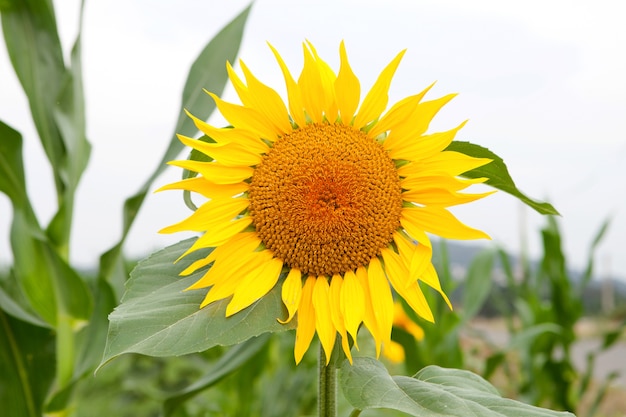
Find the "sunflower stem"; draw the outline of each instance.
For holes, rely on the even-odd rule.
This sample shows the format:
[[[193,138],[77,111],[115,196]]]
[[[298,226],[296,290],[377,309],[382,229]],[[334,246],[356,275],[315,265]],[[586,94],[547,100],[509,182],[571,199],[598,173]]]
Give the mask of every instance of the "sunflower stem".
[[[318,387],[318,417],[337,417],[337,368],[342,359],[341,340],[339,336],[335,342],[335,345],[331,354],[331,358],[327,365],[326,355],[321,344],[319,346],[319,357],[318,370],[319,374]]]

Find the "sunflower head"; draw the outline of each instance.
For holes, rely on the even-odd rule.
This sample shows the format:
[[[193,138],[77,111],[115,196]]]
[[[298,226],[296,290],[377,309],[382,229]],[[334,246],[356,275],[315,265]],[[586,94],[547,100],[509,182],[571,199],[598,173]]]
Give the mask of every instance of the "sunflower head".
[[[227,64],[230,80],[242,103],[229,103],[210,93],[219,110],[232,127],[218,129],[189,114],[199,130],[212,139],[211,143],[179,135],[180,141],[211,158],[210,162],[190,160],[170,162],[199,175],[166,186],[161,189],[183,189],[201,194],[206,200],[189,218],[166,228],[162,232],[194,231],[203,233],[184,255],[203,247],[215,248],[207,257],[192,264],[181,274],[189,274],[207,265],[212,265],[190,289],[209,288],[201,307],[228,297],[227,317],[250,306],[278,284],[282,286],[282,299],[287,311],[281,322],[289,322],[297,315],[295,358],[299,362],[317,333],[328,360],[338,334],[344,351],[351,362],[350,339],[358,349],[357,334],[363,324],[374,338],[378,355],[383,345],[392,346],[390,337],[394,314],[394,293],[403,298],[418,315],[431,322],[434,318],[420,287],[419,280],[438,291],[450,306],[431,262],[432,251],[428,233],[446,238],[469,239],[489,237],[482,232],[464,225],[448,211],[448,207],[478,199],[488,194],[465,194],[460,191],[485,179],[460,179],[459,175],[491,161],[445,150],[464,123],[446,132],[428,133],[429,121],[454,95],[426,101],[422,100],[430,87],[387,108],[390,83],[404,53],[399,53],[385,68],[362,100],[360,82],[351,69],[343,42],[340,46],[340,67],[337,74],[321,59],[311,43],[304,44],[304,68],[296,81],[276,50],[270,46],[286,81],[287,105],[277,92],[258,80],[241,61],[242,78]]]

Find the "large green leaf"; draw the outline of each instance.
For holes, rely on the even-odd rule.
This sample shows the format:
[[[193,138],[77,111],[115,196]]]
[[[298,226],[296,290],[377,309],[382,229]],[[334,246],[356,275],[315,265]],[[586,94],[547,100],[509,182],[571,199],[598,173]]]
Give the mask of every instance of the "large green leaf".
[[[511,194],[541,214],[559,215],[558,211],[549,203],[537,201],[530,198],[519,190],[512,179],[504,162],[500,157],[486,148],[472,143],[459,141],[453,141],[445,150],[459,152],[477,158],[485,158],[492,159],[492,162],[476,169],[463,173],[462,176],[469,178],[488,178],[487,184],[495,188]]]
[[[15,71],[28,98],[33,119],[45,151],[51,164],[54,168],[55,180],[58,189],[62,187],[62,181],[58,171],[64,164],[64,148],[53,114],[63,81],[65,70],[61,45],[57,30],[52,0],[5,0],[0,3],[2,27],[7,50]]]
[[[425,367],[413,377],[399,376],[392,377],[381,363],[372,358],[354,358],[353,366],[345,361],[341,369],[340,382],[344,395],[350,404],[357,409],[391,409],[401,411],[409,415],[423,417],[557,417],[574,416],[570,413],[553,411],[536,407],[509,399],[502,398],[494,387],[481,377],[468,371],[455,369],[447,369],[436,366]]]
[[[279,284],[265,296],[246,309],[230,317],[224,317],[228,299],[215,302],[201,309],[199,307],[207,290],[183,291],[204,275],[202,270],[186,277],[178,277],[179,273],[196,260],[204,257],[208,254],[207,250],[198,250],[173,264],[193,243],[195,239],[188,239],[158,252],[140,262],[131,274],[122,302],[109,316],[110,324],[103,360],[101,365],[121,354],[131,352],[154,356],[174,356],[203,351],[217,345],[232,345],[267,332],[281,331],[293,328],[293,324],[281,325],[276,319],[284,316]]]
[[[202,92],[205,89],[219,95],[223,92],[228,76],[225,65],[227,61],[234,62],[237,55],[251,6],[248,6],[213,38],[203,50],[192,65],[184,88],[179,118],[169,145],[157,167],[135,195],[131,196],[125,201],[123,213],[124,220],[122,234],[119,242],[102,256],[100,260],[100,273],[102,277],[107,278],[111,277],[119,266],[121,250],[128,233],[152,183],[166,169],[166,162],[176,158],[184,147],[177,138],[176,133],[188,136],[194,136],[197,131],[191,120],[185,115],[183,108],[191,111],[196,117],[207,120],[215,108],[215,102]]]
[[[9,316],[0,309],[0,367],[2,371],[0,375],[0,402],[3,412],[16,417],[41,417],[44,401],[54,377],[54,367],[50,366],[54,361],[54,335],[51,330],[35,326]]]

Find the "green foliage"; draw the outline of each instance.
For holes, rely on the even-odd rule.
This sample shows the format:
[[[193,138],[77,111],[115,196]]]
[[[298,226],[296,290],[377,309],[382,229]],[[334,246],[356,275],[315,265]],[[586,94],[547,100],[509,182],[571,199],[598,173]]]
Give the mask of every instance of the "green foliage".
[[[179,273],[196,260],[206,257],[209,251],[199,250],[174,263],[194,242],[195,238],[180,242],[165,249],[140,262],[132,273],[122,303],[109,315],[110,325],[103,359],[104,363],[121,354],[132,352],[155,356],[174,356],[206,350],[216,345],[229,345],[242,342],[265,332],[289,330],[293,325],[282,325],[276,319],[285,317],[280,296],[280,285],[276,287],[265,296],[243,311],[230,317],[224,317],[228,299],[215,302],[201,309],[199,307],[207,290],[184,291],[207,271],[203,269],[185,277],[178,277]]]
[[[515,386],[510,388],[532,403],[573,411],[577,410],[584,395],[588,392],[594,368],[595,356],[609,348],[618,340],[615,334],[619,334],[622,330],[609,332],[604,335],[605,343],[589,354],[585,370],[581,372],[576,368],[572,354],[572,345],[579,340],[574,327],[583,316],[583,293],[592,276],[594,251],[608,227],[608,221],[603,224],[592,242],[585,272],[578,284],[569,276],[565,257],[562,251],[561,235],[555,218],[549,216],[547,225],[542,231],[544,253],[539,266],[535,272],[525,268],[520,278],[516,278],[509,264],[508,256],[501,250],[500,255],[508,285],[506,290],[514,301],[511,306],[501,302],[500,307],[505,317],[511,337],[507,346],[491,355],[487,360],[484,375],[490,378],[499,368]],[[519,369],[512,369],[507,361],[514,353],[519,359]],[[599,390],[593,402],[599,403],[604,395],[603,390]],[[611,376],[605,383],[616,376]],[[496,295],[496,299],[503,297]]]
[[[446,369],[436,366],[425,367],[412,377],[400,376],[390,376],[382,364],[370,358],[355,358],[352,367],[346,360],[341,369],[340,382],[345,396],[352,406],[360,410],[372,408],[385,408],[401,411],[412,416],[433,417],[455,416],[459,417],[474,416],[496,417],[513,416],[527,417],[574,416],[569,413],[552,411],[532,406],[516,401],[502,398],[494,387],[480,377],[468,371],[455,369]]]
[[[532,199],[520,191],[515,184],[508,171],[503,159],[491,151],[479,145],[467,142],[457,141],[453,141],[446,150],[459,152],[477,158],[487,158],[492,160],[492,162],[483,166],[464,173],[462,176],[469,178],[488,178],[486,184],[510,194],[517,198],[521,201],[541,214],[559,215],[558,211],[550,204]]]
[[[151,184],[164,168],[162,161],[139,192],[126,202],[122,237],[117,245],[102,257],[98,280],[85,277],[68,263],[75,193],[88,162],[91,148],[86,138],[85,102],[82,82],[81,43],[82,23],[71,51],[69,66],[64,63],[52,0],[5,0],[0,3],[0,13],[5,44],[16,74],[28,99],[33,120],[53,174],[56,191],[56,212],[48,225],[42,226],[36,216],[27,192],[22,154],[22,136],[0,120],[0,191],[9,197],[13,210],[10,239],[14,262],[9,272],[0,276],[1,362],[0,386],[8,386],[12,389],[0,389],[0,404],[11,404],[12,415],[36,416],[46,412],[61,412],[70,408],[75,388],[86,376],[91,374],[101,358],[108,325],[107,317],[116,304],[115,288],[121,287],[127,276],[121,255],[122,245]],[[191,69],[184,92],[176,132],[194,136],[196,130],[181,109],[188,108],[201,117],[208,117],[214,109],[213,101],[198,99],[203,87],[220,94],[227,80],[225,60],[235,60],[249,11],[249,6],[216,36],[201,53]],[[171,159],[183,148],[173,135],[163,161]]]

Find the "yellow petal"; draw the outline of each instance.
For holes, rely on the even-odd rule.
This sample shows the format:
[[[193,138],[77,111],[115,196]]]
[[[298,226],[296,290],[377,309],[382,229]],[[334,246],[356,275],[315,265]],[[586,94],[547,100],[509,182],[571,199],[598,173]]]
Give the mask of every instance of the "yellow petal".
[[[252,223],[252,218],[249,216],[245,216],[236,220],[220,223],[216,225],[197,239],[194,243],[182,256],[184,256],[200,248],[215,247],[222,245],[231,238],[245,229]]]
[[[416,244],[410,241],[400,233],[396,232],[394,235],[394,241],[398,249],[400,256],[406,263],[409,273],[404,285],[406,285],[422,276],[428,266],[431,265],[432,253],[432,248],[424,244]]]
[[[404,208],[401,213],[401,224],[411,224],[417,228],[444,238],[464,240],[471,239],[481,239],[479,238],[491,239],[488,235],[481,231],[467,226],[460,222],[457,218],[444,208],[435,206],[427,206],[425,207]],[[406,223],[402,223],[403,218]]]
[[[343,124],[349,125],[353,117],[359,104],[360,98],[360,83],[350,66],[348,60],[344,42],[342,40],[340,47],[340,70],[334,84],[336,100],[339,113]]]
[[[314,123],[322,123],[327,100],[322,77],[320,73],[319,66],[310,50],[304,44],[303,48],[304,52],[304,66],[298,81],[298,85],[302,93],[302,97],[306,113]]]
[[[195,261],[188,267],[179,274],[182,276],[186,276],[207,265],[219,259],[220,263],[225,262],[231,257],[239,259],[239,254],[242,253],[252,252],[260,246],[261,241],[255,232],[245,232],[236,234],[222,245],[214,249],[206,258]]]
[[[243,182],[232,184],[216,184],[209,181],[203,176],[198,177],[188,178],[177,182],[171,183],[161,187],[154,192],[158,192],[168,190],[185,190],[198,193],[207,198],[212,199],[226,199],[240,194],[248,190],[249,184]]]
[[[353,271],[347,271],[344,275],[344,280],[341,288],[340,303],[341,311],[344,319],[347,332],[351,335],[356,348],[358,349],[357,338],[358,330],[360,325],[363,321],[366,313],[365,294],[363,287]]]
[[[323,112],[327,120],[331,123],[335,122],[338,116],[338,110],[334,94],[334,84],[336,80],[336,75],[329,65],[319,56],[315,48],[311,42],[307,41],[307,45],[313,55],[317,67],[321,82],[321,91],[324,96]]]
[[[440,293],[440,294],[444,299],[450,309],[453,310],[452,305],[449,299],[441,287],[439,279],[436,271],[433,265],[430,263],[425,271],[421,276],[420,279],[422,281]]]
[[[443,151],[429,158],[422,160],[417,163],[413,162],[402,166],[398,169],[398,174],[402,177],[408,178],[412,176],[427,175],[431,176],[438,175],[447,175],[456,176],[489,163],[493,160],[485,158],[475,158],[459,152],[451,151]]]
[[[411,161],[420,161],[438,154],[450,145],[457,133],[467,122],[464,122],[455,128],[444,132],[440,132],[422,136],[407,136],[391,135],[384,141],[384,146],[388,151],[390,156],[395,159],[399,159]]]
[[[247,166],[226,166],[216,162],[203,162],[192,160],[176,160],[168,162],[169,165],[177,166],[198,173],[210,181],[216,184],[232,184],[239,183],[252,176],[254,169]]]
[[[424,295],[415,280],[411,282],[407,283],[406,276],[409,272],[400,268],[401,262],[397,259],[397,255],[385,247],[382,252],[385,260],[385,268],[389,281],[396,291],[411,307],[415,312],[429,321],[433,321],[434,318]]]
[[[315,333],[316,320],[315,316],[315,312],[312,301],[313,291],[316,282],[316,278],[310,275],[305,282],[303,287],[301,301],[298,310],[298,322],[296,330],[296,338],[295,342],[294,355],[296,363],[297,364],[301,361],[305,353],[308,349]]]
[[[210,143],[183,136],[184,135],[177,135],[179,139],[182,143],[199,151],[222,164],[226,166],[251,166],[259,164],[263,157],[258,153],[253,152],[246,148],[235,143],[224,144]]]
[[[228,75],[231,82],[235,90],[241,101],[244,105],[248,105],[248,103],[250,96],[250,92],[245,84],[236,73],[233,68],[229,61],[226,65]]]
[[[472,179],[460,178],[447,175],[428,175],[424,176],[412,176],[401,180],[401,185],[404,190],[423,190],[433,188],[434,185],[437,188],[444,188],[453,191],[460,191],[470,186],[470,185],[483,183],[489,179],[485,178],[476,178]]]
[[[331,317],[333,323],[338,333],[340,334],[341,338],[342,347],[346,356],[352,365],[352,358],[346,330],[345,320],[341,310],[341,291],[343,284],[343,278],[339,275],[334,275],[331,280],[329,292],[329,301]]]
[[[379,353],[382,340],[380,336],[381,332],[378,328],[378,324],[374,314],[374,307],[372,293],[369,282],[368,271],[362,266],[357,269],[355,275],[362,289],[363,289],[365,309],[364,308],[363,322],[375,340],[377,352]],[[346,304],[346,313],[347,311],[348,304]]]
[[[266,143],[261,140],[258,134],[248,130],[240,128],[229,127],[223,128],[216,128],[201,120],[192,115],[191,113],[185,110],[186,114],[191,118],[196,126],[199,130],[219,144],[229,144],[234,143],[243,147],[252,152],[260,154],[266,153],[269,149]]]
[[[293,268],[291,268],[284,282],[283,283],[281,293],[283,302],[288,311],[288,317],[285,321],[279,320],[283,325],[291,321],[295,314],[300,303],[302,292],[302,283],[300,270]]]
[[[391,334],[393,319],[393,299],[389,283],[385,275],[381,264],[377,257],[373,257],[369,264],[368,271],[368,279],[370,290],[372,295],[372,304],[379,334],[375,339],[379,340],[384,344],[388,343],[391,339]],[[377,357],[380,353],[380,344],[377,348]]]
[[[417,108],[419,103],[425,95],[434,85],[433,83],[418,94],[413,96],[408,97],[396,103],[392,107],[370,131],[370,135],[375,137],[384,132],[390,131],[393,132],[397,129],[401,129],[404,128]]]
[[[226,318],[246,308],[259,299],[267,294],[276,284],[283,266],[283,262],[279,259],[273,258],[260,267],[253,270],[246,275],[241,277],[239,283],[236,288],[232,299],[226,309]]]
[[[411,219],[404,216],[404,212],[409,209],[407,208],[402,210],[400,221],[401,225],[410,236],[411,238],[415,240],[421,244],[430,246],[430,241],[424,229],[419,227],[416,223],[409,220]]]
[[[272,124],[277,132],[284,134],[293,130],[285,104],[277,92],[261,82],[253,75],[242,61],[240,61],[241,67],[244,73],[250,94],[246,104],[263,114]]]
[[[259,260],[258,254],[260,253],[252,250],[238,251],[236,257],[229,254],[223,254],[215,260],[215,262],[202,278],[190,286],[185,290],[191,290],[209,287],[232,276],[234,271],[244,271],[251,266],[247,265],[254,260]]]
[[[289,104],[290,115],[298,126],[304,126],[306,123],[305,113],[304,112],[305,108],[300,88],[289,71],[287,66],[282,58],[275,48],[272,45],[268,44],[272,51],[281,69],[285,80]]]
[[[399,141],[413,140],[419,137],[426,132],[432,119],[439,110],[457,94],[450,94],[435,100],[420,103],[415,110],[406,121],[406,122],[390,133],[386,140],[387,144],[387,148],[395,148]]]
[[[241,277],[261,268],[269,261],[272,255],[267,251],[262,252],[254,252],[242,256],[242,260],[236,269],[228,271],[226,274],[218,274],[216,269],[211,268],[206,275],[214,275],[218,277],[201,304],[201,308],[215,301],[229,297],[234,294],[241,281]]]
[[[312,301],[315,312],[315,316],[316,330],[322,346],[324,350],[326,358],[326,365],[328,365],[333,350],[336,337],[336,330],[333,324],[330,311],[329,294],[329,286],[326,277],[321,276],[317,278],[313,290]]]
[[[252,131],[262,138],[272,141],[275,141],[278,137],[279,133],[265,117],[255,109],[226,102],[213,93],[207,92],[214,100],[218,109],[225,119],[234,126]]]
[[[159,233],[170,233],[182,231],[194,231],[198,232],[207,231],[220,224],[229,222],[249,206],[249,200],[245,198],[231,198],[222,200],[211,200],[203,204],[191,215],[186,219],[180,222],[162,229]]]
[[[373,86],[366,96],[357,114],[354,122],[354,126],[360,129],[372,121],[378,118],[385,109],[388,101],[388,92],[392,78],[406,50],[399,53],[381,73]]]
[[[496,192],[495,190],[484,193],[472,194],[460,193],[446,189],[436,188],[416,190],[414,190],[403,192],[402,195],[403,200],[416,203],[420,205],[433,206],[439,206],[446,207],[468,203],[483,198]]]

